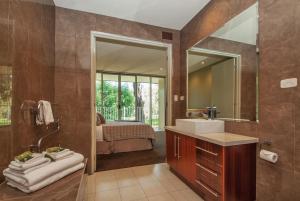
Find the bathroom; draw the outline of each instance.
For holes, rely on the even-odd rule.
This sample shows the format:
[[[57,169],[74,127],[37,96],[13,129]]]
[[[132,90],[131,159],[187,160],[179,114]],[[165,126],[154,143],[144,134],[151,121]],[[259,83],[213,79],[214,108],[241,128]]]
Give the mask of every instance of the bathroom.
[[[197,43],[204,40],[221,28],[232,19],[255,4],[256,0],[238,0],[234,1],[218,0],[207,0],[187,1],[183,4],[179,1],[154,1],[150,4],[146,1],[114,1],[110,4],[103,0],[81,4],[79,0],[43,0],[39,1],[27,0],[0,0],[0,47],[1,99],[5,99],[1,83],[5,83],[10,95],[7,101],[10,107],[5,114],[8,120],[0,123],[0,169],[1,173],[18,154],[30,149],[30,145],[36,145],[38,140],[49,132],[33,123],[33,117],[30,107],[40,100],[48,100],[52,105],[54,118],[59,120],[59,131],[44,140],[41,149],[56,146],[65,147],[81,154],[88,159],[82,180],[91,180],[95,175],[95,127],[93,80],[93,65],[91,43],[91,31],[99,32],[157,42],[172,44],[172,77],[169,92],[170,121],[166,126],[174,126],[177,119],[186,119],[189,108],[188,102],[187,65],[188,51]],[[252,193],[256,194],[255,200],[264,201],[273,200],[295,201],[300,199],[300,192],[298,187],[300,183],[300,114],[300,91],[294,80],[283,82],[287,79],[299,78],[300,53],[298,45],[300,41],[300,2],[296,0],[286,1],[258,1],[258,29],[257,44],[259,48],[258,65],[255,74],[256,80],[249,81],[250,86],[245,90],[252,93],[246,104],[251,110],[251,116],[238,116],[233,112],[233,119],[224,123],[225,132],[251,137],[259,139],[256,148],[256,183]],[[76,200],[79,182],[75,177],[66,177],[72,179],[67,181],[62,178],[57,184],[74,184],[64,190],[49,187],[28,195],[2,184],[0,190],[0,200],[8,200],[13,198],[17,200]],[[278,154],[278,161],[274,164],[259,158],[259,152],[262,148]],[[174,196],[181,200],[177,191],[173,196],[170,192],[171,200],[176,200]],[[21,105],[25,102],[30,109],[21,110]],[[152,200],[143,196],[135,200]],[[6,178],[1,174],[0,178],[1,182]],[[90,196],[92,200],[104,200]],[[89,197],[81,194],[82,200]],[[163,168],[165,164],[154,167]],[[187,195],[182,200],[189,200]],[[86,186],[88,193],[90,184]],[[242,121],[248,118],[252,121]],[[241,100],[245,96],[241,93]]]

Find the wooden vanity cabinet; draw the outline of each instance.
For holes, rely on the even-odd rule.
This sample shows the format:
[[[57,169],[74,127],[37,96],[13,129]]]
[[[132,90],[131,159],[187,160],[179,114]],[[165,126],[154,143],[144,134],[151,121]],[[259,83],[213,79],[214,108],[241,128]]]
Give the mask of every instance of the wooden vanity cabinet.
[[[196,139],[194,138],[179,134],[171,131],[167,131],[166,134],[167,148],[166,153],[167,151],[167,161],[171,168],[178,173],[187,180],[190,181],[194,181],[196,177],[196,171],[195,167],[196,153],[195,151]]]
[[[166,132],[167,138],[167,160],[171,168],[176,174],[185,179],[185,180],[205,201],[254,201],[256,198],[256,143],[231,146],[222,146],[167,130]]]

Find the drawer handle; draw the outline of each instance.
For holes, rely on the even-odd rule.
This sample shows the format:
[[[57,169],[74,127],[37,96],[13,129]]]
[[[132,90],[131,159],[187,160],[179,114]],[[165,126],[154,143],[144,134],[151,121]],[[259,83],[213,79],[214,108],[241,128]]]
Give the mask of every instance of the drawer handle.
[[[219,176],[218,175],[217,173],[212,171],[205,167],[197,163],[196,162],[196,166],[197,166],[211,174],[215,176]]]
[[[197,146],[196,145],[196,149],[198,149],[205,152],[215,156],[218,156],[218,153],[215,153],[207,150],[199,147]]]
[[[178,137],[177,144],[178,148],[177,148],[178,150],[177,154],[178,160],[181,158],[180,153],[180,137]]]
[[[195,180],[195,182],[204,188],[213,195],[218,198],[220,196],[218,194],[211,190],[203,184],[198,180]]]
[[[174,136],[174,157],[178,156],[175,154],[177,154],[176,151],[177,153],[176,149],[177,151],[176,146],[176,136]]]

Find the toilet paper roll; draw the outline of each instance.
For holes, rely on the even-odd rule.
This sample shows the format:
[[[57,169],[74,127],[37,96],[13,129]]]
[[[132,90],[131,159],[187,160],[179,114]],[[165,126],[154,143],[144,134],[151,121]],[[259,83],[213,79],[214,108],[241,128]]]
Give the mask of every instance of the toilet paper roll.
[[[274,163],[276,163],[278,159],[278,154],[276,153],[265,150],[261,150],[260,153],[260,158],[267,161]]]

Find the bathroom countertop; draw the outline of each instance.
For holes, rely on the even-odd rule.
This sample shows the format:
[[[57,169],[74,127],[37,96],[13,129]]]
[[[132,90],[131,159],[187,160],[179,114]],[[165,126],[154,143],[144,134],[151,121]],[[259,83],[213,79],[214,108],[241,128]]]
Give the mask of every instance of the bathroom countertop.
[[[245,144],[258,143],[259,139],[258,138],[250,137],[242,135],[235,134],[229,133],[214,133],[198,134],[190,133],[183,130],[175,126],[168,126],[167,125],[166,130],[168,130],[182,134],[188,136],[198,139],[202,140],[219,145],[224,146],[231,146]]]
[[[3,201],[7,200],[20,201],[29,201],[27,200],[36,201],[44,201],[49,200],[64,201],[72,201],[83,200],[84,196],[85,185],[86,181],[85,168],[77,171],[40,190],[29,194],[23,193],[23,192],[9,186],[4,182],[0,184],[0,200]],[[87,159],[84,163],[86,164]]]

